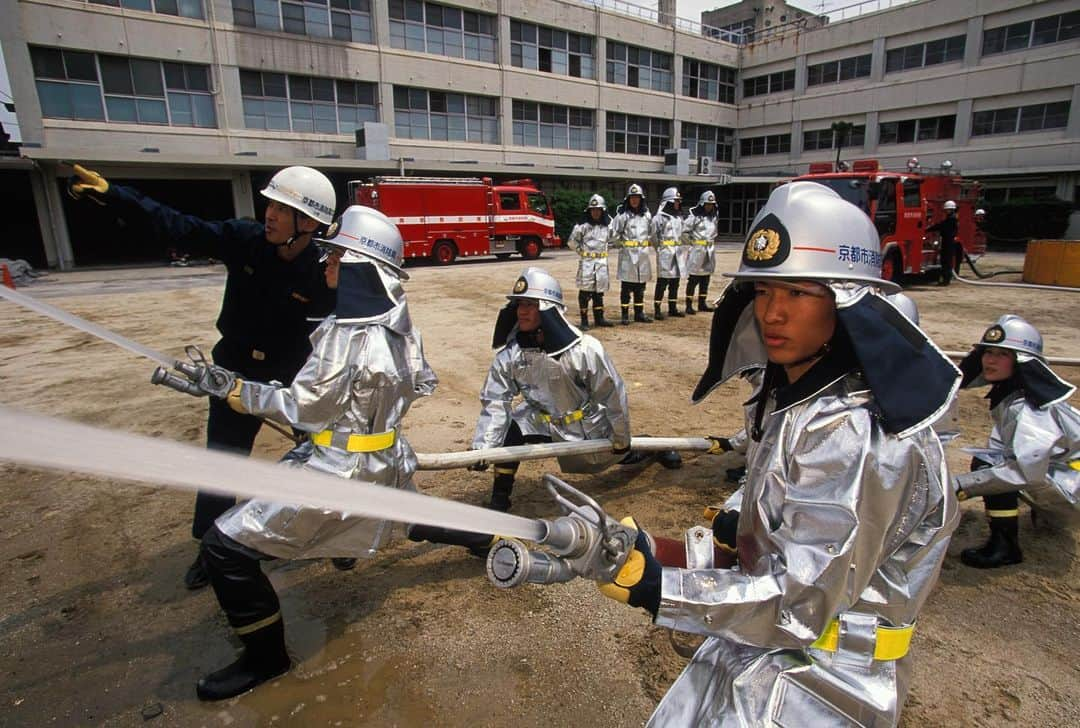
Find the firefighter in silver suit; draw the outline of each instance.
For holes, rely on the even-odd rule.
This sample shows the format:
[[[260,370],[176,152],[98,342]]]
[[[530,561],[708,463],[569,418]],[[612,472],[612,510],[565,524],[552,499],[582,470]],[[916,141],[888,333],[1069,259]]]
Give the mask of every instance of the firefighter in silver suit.
[[[659,208],[651,221],[650,236],[656,249],[657,271],[657,280],[654,291],[654,318],[662,321],[665,317],[661,309],[665,291],[667,291],[668,315],[674,317],[683,317],[677,306],[679,278],[686,275],[686,254],[681,244],[683,229],[682,197],[677,188],[669,187],[664,190]]]
[[[896,726],[912,672],[909,646],[916,619],[937,578],[959,510],[947,477],[942,449],[930,424],[945,410],[959,383],[959,372],[932,342],[881,296],[894,286],[879,278],[880,261],[851,253],[851,245],[878,250],[878,233],[863,212],[826,187],[812,182],[791,182],[776,189],[753,222],[734,281],[725,289],[713,317],[708,365],[691,398],[697,403],[728,378],[755,369],[762,371],[761,385],[746,406],[748,480],[716,520],[712,537],[729,539],[736,558],[731,565],[714,564],[714,548],[697,549],[687,540],[687,568],[663,567],[652,555],[644,534],[614,582],[600,587],[606,595],[649,610],[659,626],[709,636],[654,711],[651,726]]]
[[[688,276],[685,299],[685,313],[694,315],[697,310],[709,313],[712,309],[707,301],[708,289],[711,277],[715,269],[715,244],[717,233],[717,209],[715,192],[708,190],[700,195],[698,204],[690,209],[684,222],[682,243],[687,250],[687,260],[686,271]],[[693,301],[696,289],[698,303],[696,311]]]
[[[630,308],[632,296],[634,311],[633,321],[650,324],[653,320],[644,314],[644,295],[646,283],[652,279],[652,270],[648,249],[651,243],[650,227],[651,215],[645,204],[644,192],[641,185],[631,184],[611,223],[610,246],[619,250],[618,267],[618,278],[621,284],[620,296],[621,314],[621,323],[627,326],[630,322]]]
[[[1071,518],[1080,504],[1080,413],[1066,402],[1076,388],[1056,375],[1045,363],[1042,336],[1035,327],[1017,315],[1004,315],[986,331],[961,364],[963,387],[992,386],[988,395],[993,426],[987,449],[973,451],[972,472],[954,477],[958,498],[982,496],[990,526],[990,539],[981,547],[962,550],[961,562],[974,568],[995,568],[1023,561],[1018,541],[1018,492],[1024,490],[1049,513],[1068,503]]]
[[[433,393],[438,380],[425,360],[419,332],[412,325],[402,284],[402,237],[387,217],[368,207],[352,206],[331,226],[321,245],[335,250],[327,267],[327,284],[337,288],[336,309],[312,333],[312,353],[291,384],[249,382],[236,377],[207,393],[223,398],[235,410],[293,426],[309,436],[283,459],[289,465],[392,488],[414,489],[411,477],[418,464],[413,451],[401,432],[401,422],[414,399]],[[238,661],[201,679],[196,689],[201,700],[219,700],[237,695],[289,669],[278,597],[259,565],[263,559],[371,556],[387,533],[388,523],[302,504],[250,500],[221,515],[202,540],[202,557],[219,603],[245,648]]]
[[[615,325],[605,319],[603,294],[609,289],[608,246],[611,219],[607,212],[605,199],[600,195],[595,193],[590,198],[582,220],[572,230],[567,244],[570,249],[576,251],[579,257],[576,279],[582,331],[589,329],[588,312],[591,301],[595,323],[596,327],[609,327]]]

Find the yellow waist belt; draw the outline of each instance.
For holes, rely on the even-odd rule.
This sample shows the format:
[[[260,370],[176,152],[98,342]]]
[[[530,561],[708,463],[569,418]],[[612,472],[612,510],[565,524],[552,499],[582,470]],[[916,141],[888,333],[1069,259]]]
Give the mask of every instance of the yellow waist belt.
[[[692,244],[698,246],[707,246],[709,243],[709,241],[701,239],[696,240],[692,241]]]
[[[880,661],[897,660],[903,657],[908,653],[914,628],[914,625],[903,627],[893,627],[877,626],[876,631],[876,639],[874,653],[874,659]],[[810,647],[831,652],[837,651],[839,642],[839,620],[832,620],[823,633]]]
[[[552,417],[551,415],[541,413],[538,418],[545,423],[549,423],[553,421],[565,424],[570,424],[583,419],[584,414],[582,410],[576,410],[565,415]]]
[[[396,430],[379,433],[369,434],[352,434],[330,430],[326,430],[311,435],[312,442],[321,447],[332,447],[350,452],[373,452],[388,449],[394,444],[396,437]]]
[[[622,246],[626,248],[641,247],[649,247],[651,242],[647,241],[627,240],[622,242]]]
[[[673,240],[664,240],[659,243],[660,246],[668,247],[677,245],[677,241]]]
[[[580,251],[579,253],[580,257],[585,258],[606,258],[608,253],[604,252],[598,252]]]

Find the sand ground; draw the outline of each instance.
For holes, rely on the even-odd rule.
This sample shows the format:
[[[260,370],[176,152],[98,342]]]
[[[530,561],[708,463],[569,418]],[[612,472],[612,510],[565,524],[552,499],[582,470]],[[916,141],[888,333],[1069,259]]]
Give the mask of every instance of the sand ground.
[[[0,725],[239,725],[640,726],[685,662],[645,613],[608,601],[588,582],[499,592],[486,582],[480,562],[457,550],[396,541],[380,555],[343,574],[322,560],[268,566],[283,603],[289,645],[297,665],[291,673],[236,700],[207,706],[194,698],[197,677],[232,660],[236,645],[210,591],[186,592],[180,580],[196,549],[189,535],[192,497],[185,493],[0,464],[0,671]],[[980,503],[966,503],[942,576],[922,616],[914,642],[915,674],[902,725],[1080,725],[1077,532],[1032,523],[1022,510],[1024,564],[983,574],[963,566],[955,555],[987,534]],[[204,441],[206,402],[149,384],[152,362],[0,301],[0,391],[5,405],[194,444]],[[416,404],[405,422],[407,437],[421,453],[467,449],[478,410],[477,394],[491,360],[490,334],[497,311],[524,263],[492,260],[412,269],[409,302],[440,384],[435,395]],[[187,343],[211,349],[224,278],[220,267],[147,269],[54,274],[26,291],[160,350],[179,356]],[[598,334],[628,384],[634,432],[661,435],[729,434],[740,427],[741,384],[724,385],[699,407],[687,401],[704,365],[709,318],[700,315],[658,324],[604,329]],[[1080,298],[1075,294],[955,285],[942,289],[924,282],[910,287],[926,329],[944,350],[965,350],[1000,313],[1017,312],[1041,328],[1050,355],[1080,357]],[[657,534],[675,536],[701,520],[701,507],[731,492],[722,475],[736,456],[688,456],[683,470],[648,469],[569,477],[617,515],[631,514]],[[490,474],[451,471],[418,474],[418,487],[428,493],[479,504],[490,487]],[[982,446],[990,427],[983,391],[961,393],[962,437],[948,449],[952,468],[967,469],[961,446]],[[522,466],[513,510],[524,516],[552,516],[555,507],[539,483],[551,460]],[[575,257],[559,251],[540,261],[562,281],[572,301]],[[255,456],[274,460],[288,447],[284,438],[264,428]],[[1021,257],[999,254],[984,259],[986,268],[1020,268]],[[720,254],[720,271],[738,265],[734,249]],[[1059,372],[1080,384],[1080,368],[1061,368]],[[617,293],[607,296],[609,317],[617,314]]]

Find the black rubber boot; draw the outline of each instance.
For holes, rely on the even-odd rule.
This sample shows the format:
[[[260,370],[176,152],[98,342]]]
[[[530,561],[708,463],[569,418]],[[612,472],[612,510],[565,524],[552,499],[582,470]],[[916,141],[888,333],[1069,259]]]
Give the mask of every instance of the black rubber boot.
[[[187,570],[184,577],[184,585],[189,590],[196,590],[204,588],[209,584],[209,578],[202,563],[201,552],[192,563]]]
[[[635,304],[634,305],[635,310],[634,317],[634,322],[645,323],[651,323],[654,321],[643,313],[644,304]]]
[[[695,315],[696,311],[693,305],[693,297],[688,295],[685,299],[685,313],[689,315]]]
[[[702,312],[711,312],[715,309],[710,305],[708,303],[705,295],[699,295],[698,300],[698,310]]]
[[[629,305],[623,304],[621,308],[621,325],[625,326],[629,325],[630,321],[629,314]]]
[[[606,320],[603,307],[594,307],[594,315],[595,327],[600,328],[614,327],[614,325],[611,321]]]
[[[678,308],[677,301],[675,298],[668,298],[668,316],[675,318],[681,318],[685,316]]]
[[[238,635],[245,646],[238,659],[227,667],[209,674],[198,681],[196,688],[198,699],[206,701],[224,700],[241,694],[288,671],[291,665],[285,644],[283,623],[279,616],[273,623],[249,633]]]
[[[357,562],[357,558],[345,557],[336,557],[331,559],[332,565],[337,569],[341,571],[349,571],[353,569]]]
[[[490,499],[484,503],[484,507],[503,512],[509,511],[512,504],[510,497],[512,492],[516,473],[516,467],[508,472],[500,472],[500,470],[510,470],[504,466],[497,466]]]
[[[588,315],[583,309],[580,314],[580,328],[583,332],[589,330]]]
[[[661,309],[661,303],[657,300],[654,304],[654,319],[657,321],[664,321],[665,317]]]
[[[682,466],[682,459],[680,454],[674,450],[667,450],[657,453],[656,460],[666,469],[680,469]]]
[[[485,557],[495,540],[494,536],[490,534],[482,534],[425,525],[415,524],[409,527],[408,538],[413,541],[428,541],[432,543],[465,547],[472,554],[479,557]]]
[[[1000,518],[990,518],[990,536],[986,544],[979,548],[964,549],[961,553],[961,560],[964,564],[974,568],[987,569],[1017,564],[1024,560],[1018,542],[1018,516]]]

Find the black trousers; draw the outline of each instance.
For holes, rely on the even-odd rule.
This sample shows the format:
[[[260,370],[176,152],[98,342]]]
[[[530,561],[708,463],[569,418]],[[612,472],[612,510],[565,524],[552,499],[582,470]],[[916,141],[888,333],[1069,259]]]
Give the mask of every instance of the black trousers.
[[[256,624],[277,614],[280,609],[279,601],[271,583],[262,570],[260,562],[273,558],[238,543],[225,535],[216,526],[211,526],[203,535],[201,547],[201,558],[218,601],[230,624],[236,630]]]
[[[707,294],[711,275],[689,275],[686,290],[686,298],[693,298],[695,289],[698,289],[698,295],[704,298]]]
[[[941,250],[940,282],[947,283],[952,279],[954,271],[958,271],[962,255],[955,241],[942,241]]]
[[[668,278],[658,277],[654,290],[654,303],[658,304],[662,302],[664,298],[664,291],[667,290],[667,296],[668,300],[673,302],[677,300],[679,279],[677,278]]]
[[[229,407],[224,400],[211,397],[209,401],[209,409],[207,423],[207,448],[245,456],[250,454],[257,435],[262,425],[262,420],[252,415],[238,413]],[[192,536],[196,539],[201,539],[213,525],[216,518],[224,513],[236,503],[235,496],[226,496],[199,491],[196,496],[195,510],[192,526]]]

